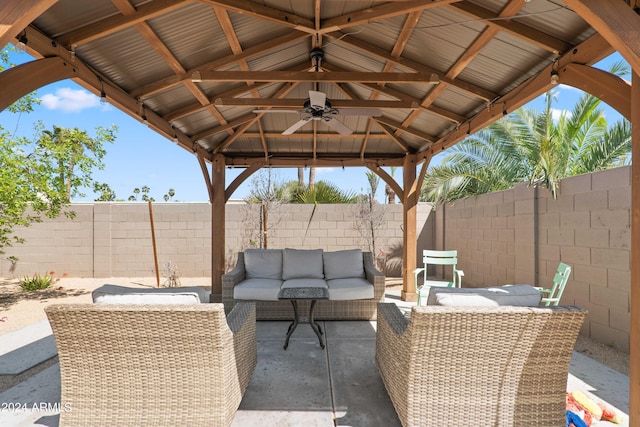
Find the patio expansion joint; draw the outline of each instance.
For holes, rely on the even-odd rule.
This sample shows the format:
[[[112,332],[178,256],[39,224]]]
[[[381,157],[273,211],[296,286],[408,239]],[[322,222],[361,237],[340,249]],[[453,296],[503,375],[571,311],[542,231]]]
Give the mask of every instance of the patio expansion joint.
[[[330,396],[331,406],[333,417],[334,426],[337,425],[337,419],[338,417],[336,405],[336,401],[334,391],[334,383],[332,375],[331,364],[331,355],[329,350],[332,343],[327,334],[326,323],[323,323],[324,338],[325,342],[325,346],[324,350],[326,357],[329,390]]]

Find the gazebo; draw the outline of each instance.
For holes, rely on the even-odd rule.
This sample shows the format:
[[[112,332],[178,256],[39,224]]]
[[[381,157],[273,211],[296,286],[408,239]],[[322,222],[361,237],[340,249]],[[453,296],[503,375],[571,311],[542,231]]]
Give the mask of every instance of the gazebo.
[[[0,4],[0,46],[11,42],[22,45],[37,59],[0,74],[0,110],[34,89],[59,80],[71,79],[195,155],[203,174],[212,207],[212,238],[225,241],[225,203],[241,183],[262,167],[367,167],[393,188],[403,204],[404,231],[403,300],[417,298],[410,274],[416,266],[416,208],[422,180],[432,157],[547,91],[558,83],[573,86],[599,97],[633,123],[640,123],[640,94],[637,73],[640,68],[640,2],[636,0],[307,0],[3,0]],[[632,261],[631,370],[630,425],[640,424],[640,264]],[[617,50],[634,69],[633,84],[591,66]],[[634,165],[632,175],[632,255],[640,252],[640,171]],[[212,289],[219,299],[225,258],[224,245],[212,245]],[[230,166],[245,169],[233,182],[225,183],[225,168]],[[402,182],[397,182],[382,167],[402,167]],[[640,131],[633,126],[633,152],[639,151]]]

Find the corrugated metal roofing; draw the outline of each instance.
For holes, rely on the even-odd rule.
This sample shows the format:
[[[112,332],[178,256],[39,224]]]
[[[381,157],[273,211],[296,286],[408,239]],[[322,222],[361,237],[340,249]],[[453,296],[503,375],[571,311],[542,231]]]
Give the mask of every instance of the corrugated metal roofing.
[[[402,156],[429,150],[435,140],[457,132],[462,125],[525,81],[539,73],[547,72],[556,55],[563,55],[595,33],[591,27],[572,11],[552,0],[524,1],[517,17],[505,17],[566,47],[564,52],[553,52],[553,48],[541,46],[527,34],[515,34],[500,27],[455,75],[446,75],[482,32],[495,25],[508,0],[468,0],[464,2],[375,1],[319,0],[320,16],[316,16],[315,1],[261,0],[238,2],[155,0],[131,2],[139,11],[123,15],[111,0],[60,0],[35,20],[27,30],[37,30],[45,39],[38,46],[46,46],[47,38],[56,44],[80,35],[78,46],[61,46],[63,50],[75,50],[76,60],[91,67],[108,85],[108,98],[118,98],[119,105],[128,105],[129,114],[140,115],[141,105],[167,121],[156,122],[154,128],[171,139],[177,128],[183,134],[179,141],[188,149],[203,147],[202,155],[210,161],[213,151],[223,153],[230,163],[238,164],[251,158],[266,158],[260,134],[266,141],[270,161],[277,165],[280,156],[311,161],[318,159],[361,159],[364,142],[369,131],[363,158],[386,159],[400,165]],[[356,102],[360,108],[381,105],[381,119],[400,142],[383,133],[381,125],[368,115],[348,116],[339,114],[334,118],[352,130],[353,135],[341,136],[323,122],[307,123],[292,136],[280,135],[304,116],[295,112],[255,114],[254,109],[282,109],[279,98],[300,102],[287,108],[301,110],[312,88],[324,92],[328,100]],[[339,72],[352,73],[343,82],[309,81],[297,74],[316,65],[310,54],[315,47],[325,52],[317,67],[329,77]],[[381,81],[367,81],[371,73],[414,73],[434,70],[441,83],[394,81],[399,75],[380,74]],[[150,40],[142,36],[139,23],[146,23],[153,32]],[[175,57],[180,69],[171,68],[160,51]],[[99,90],[94,76],[85,75],[86,85]],[[407,25],[407,20],[414,12],[419,15],[415,24]],[[152,10],[146,19],[134,19],[139,14]],[[245,77],[245,71],[262,73]],[[217,102],[223,96],[228,105]]]

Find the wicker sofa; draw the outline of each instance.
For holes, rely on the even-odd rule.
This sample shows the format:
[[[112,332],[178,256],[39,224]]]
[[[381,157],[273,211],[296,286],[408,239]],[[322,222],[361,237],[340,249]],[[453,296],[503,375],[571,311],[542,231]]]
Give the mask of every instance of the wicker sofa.
[[[255,307],[253,303],[236,304],[227,317],[222,304],[193,304],[183,305],[161,304],[78,304],[52,305],[45,308],[58,348],[61,376],[61,426],[130,426],[157,425],[222,426],[231,424],[256,364]]]
[[[376,361],[385,386],[403,426],[460,426],[465,425],[490,426],[564,426],[566,422],[566,387],[569,364],[577,336],[587,311],[576,307],[551,307],[547,308],[504,306],[417,306],[412,308],[410,319],[406,318],[395,304],[382,303],[378,307]]]
[[[356,249],[330,252],[321,250],[269,249],[248,249],[238,254],[236,268],[222,276],[222,296],[225,306],[231,307],[240,300],[256,301],[256,316],[258,320],[290,320],[293,314],[289,301],[278,301],[278,293],[282,287],[301,286],[316,286],[328,288],[329,300],[319,300],[315,307],[315,319],[320,320],[371,320],[376,318],[377,304],[384,299],[385,276],[374,267],[372,254]],[[300,301],[303,312],[308,311],[308,301]]]

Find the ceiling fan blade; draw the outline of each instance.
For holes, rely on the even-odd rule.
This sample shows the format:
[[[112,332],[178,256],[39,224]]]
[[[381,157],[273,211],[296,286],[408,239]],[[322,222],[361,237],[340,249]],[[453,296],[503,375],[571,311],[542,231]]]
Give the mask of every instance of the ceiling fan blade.
[[[350,135],[353,131],[348,127],[339,121],[334,118],[332,118],[328,120],[324,120],[325,123],[334,130],[336,131],[342,135]]]
[[[311,119],[309,118],[305,118],[300,120],[290,127],[283,132],[281,133],[284,135],[290,135],[297,131],[299,129],[304,125]]]
[[[318,110],[324,110],[326,103],[326,94],[322,92],[310,90],[309,93],[310,106],[315,109]]]
[[[380,117],[382,114],[381,110],[374,108],[345,108],[337,110],[338,114],[348,116],[365,116]]]

